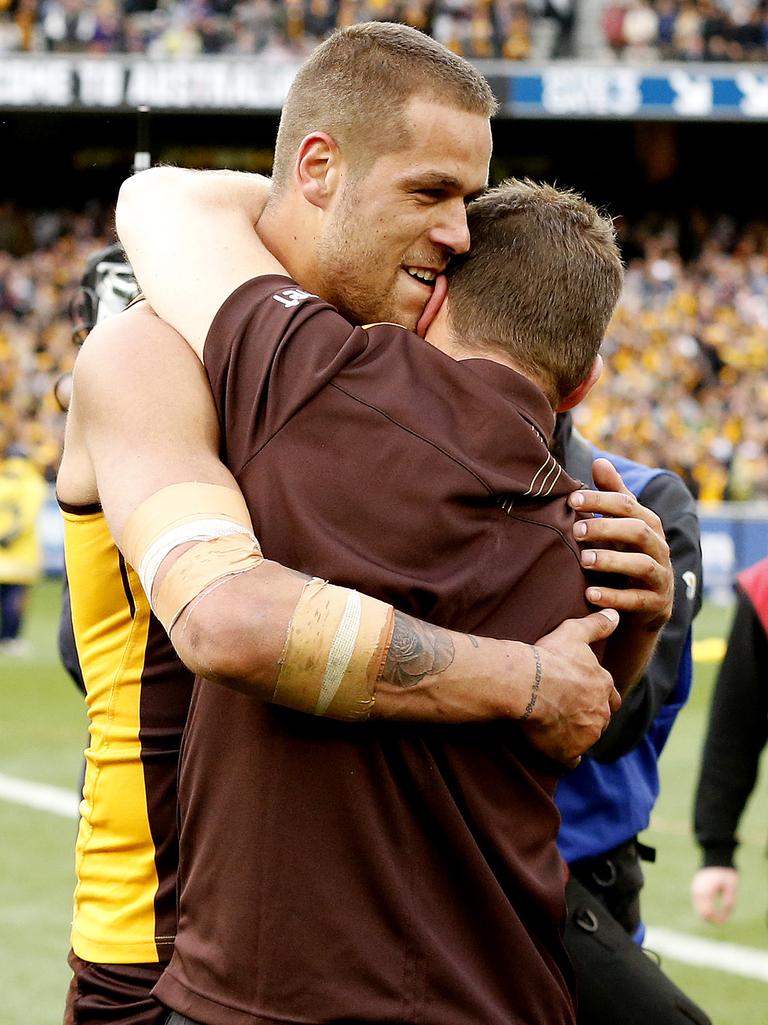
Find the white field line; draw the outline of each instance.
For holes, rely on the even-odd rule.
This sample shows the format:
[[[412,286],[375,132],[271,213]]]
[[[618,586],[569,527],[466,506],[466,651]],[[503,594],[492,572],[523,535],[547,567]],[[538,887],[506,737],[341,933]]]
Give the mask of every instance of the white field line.
[[[682,963],[695,966],[704,967],[762,981],[768,983],[768,952],[757,949],[676,932],[662,927],[649,927],[643,942],[644,947]]]
[[[74,792],[50,785],[36,783],[0,774],[0,800],[4,800],[72,819],[78,817],[80,797]]]
[[[644,946],[681,963],[713,969],[768,982],[768,952],[724,942],[707,939],[673,931],[662,927],[649,927],[644,942]],[[56,814],[68,818],[74,818],[78,816],[79,797],[76,793],[57,787],[31,782],[0,774],[0,799]]]

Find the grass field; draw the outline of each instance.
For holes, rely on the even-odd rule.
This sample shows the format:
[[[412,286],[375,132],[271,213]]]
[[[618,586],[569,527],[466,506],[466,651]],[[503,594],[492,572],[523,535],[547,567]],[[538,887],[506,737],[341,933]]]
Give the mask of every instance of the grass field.
[[[0,1025],[58,1025],[68,977],[66,962],[75,821],[0,801]],[[680,718],[662,760],[663,793],[651,828],[643,838],[658,849],[657,864],[648,866],[644,910],[649,925],[763,949],[768,948],[768,875],[765,862],[768,782],[764,776],[752,801],[741,834],[742,895],[733,921],[718,929],[698,922],[689,906],[688,889],[697,858],[689,827],[691,802],[715,664],[697,663],[694,696]],[[55,647],[59,585],[48,581],[34,590],[26,629],[34,654],[24,660],[0,656],[0,773],[75,790],[78,784],[86,729],[81,697],[59,667]],[[768,984],[719,971],[683,966],[665,958],[667,972],[709,1012],[714,1025],[768,1025]],[[729,615],[721,609],[706,607],[697,621],[697,638],[720,637],[727,631]]]

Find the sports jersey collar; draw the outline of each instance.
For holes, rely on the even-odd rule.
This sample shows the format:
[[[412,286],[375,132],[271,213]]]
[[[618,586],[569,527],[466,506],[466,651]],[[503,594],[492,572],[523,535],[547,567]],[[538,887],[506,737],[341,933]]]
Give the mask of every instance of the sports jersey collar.
[[[478,376],[487,384],[517,406],[524,415],[535,424],[546,439],[547,445],[551,443],[555,426],[555,415],[546,397],[539,387],[523,375],[507,366],[486,358],[473,357],[468,359],[460,360],[461,364]]]

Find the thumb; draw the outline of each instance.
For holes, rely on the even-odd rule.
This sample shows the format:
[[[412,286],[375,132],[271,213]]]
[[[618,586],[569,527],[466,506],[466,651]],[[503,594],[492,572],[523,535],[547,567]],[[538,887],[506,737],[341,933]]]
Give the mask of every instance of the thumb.
[[[611,462],[607,459],[603,458],[599,458],[593,462],[592,469],[593,479],[597,487],[603,491],[612,491],[627,494],[631,494],[625,485],[623,479]]]
[[[586,644],[590,645],[611,635],[619,624],[619,613],[613,609],[604,609],[586,616],[578,621],[580,628],[583,633],[583,639]]]

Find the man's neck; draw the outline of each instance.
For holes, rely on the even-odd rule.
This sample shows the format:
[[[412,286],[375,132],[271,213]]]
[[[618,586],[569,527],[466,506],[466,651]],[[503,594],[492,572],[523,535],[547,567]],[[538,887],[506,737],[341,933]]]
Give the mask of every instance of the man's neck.
[[[507,367],[524,377],[543,392],[550,404],[554,406],[541,381],[533,374],[519,365],[508,353],[501,349],[493,347],[484,348],[468,345],[457,340],[452,333],[445,317],[438,315],[426,333],[425,340],[444,353],[457,361],[472,359],[484,359]]]
[[[315,251],[316,231],[313,214],[314,209],[305,203],[294,203],[289,193],[270,199],[258,223],[257,230],[262,241],[295,281],[304,288],[312,292],[316,289],[312,255]]]

